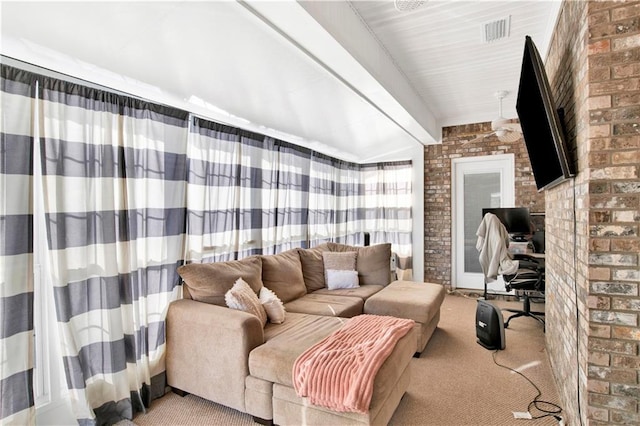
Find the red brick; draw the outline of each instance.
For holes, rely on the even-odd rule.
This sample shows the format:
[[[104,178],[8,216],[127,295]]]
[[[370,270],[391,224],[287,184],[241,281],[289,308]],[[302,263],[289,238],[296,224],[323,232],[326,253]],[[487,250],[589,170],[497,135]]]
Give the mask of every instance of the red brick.
[[[640,104],[640,91],[635,93],[624,93],[620,94],[612,95],[613,103],[612,103],[614,107],[634,106]]]
[[[610,279],[611,275],[610,272],[610,268],[602,267],[590,267],[589,270],[589,279],[592,280],[606,280]]]
[[[636,63],[631,63],[627,64],[623,64],[612,66],[612,78],[623,78],[632,77],[640,75],[640,64]]]
[[[636,2],[631,2],[627,5],[623,2],[621,3],[617,3],[616,6],[624,6],[622,7],[616,7],[610,11],[612,21],[618,21],[639,16],[640,14],[640,4]]]
[[[629,252],[640,253],[640,239],[612,239],[611,242],[611,251],[624,252]]]
[[[606,409],[593,407],[589,406],[588,409],[588,418],[592,420],[597,420],[607,422],[609,419],[609,410]]]
[[[616,152],[612,154],[611,159],[613,164],[635,164],[640,163],[640,150],[634,150],[632,151],[626,151]]]
[[[625,369],[632,370],[632,375],[636,376],[636,370],[640,369],[640,357],[623,356],[615,355],[612,358],[612,367],[620,367]],[[623,383],[636,383],[637,377],[635,377],[634,381],[632,382],[617,379],[612,381]]]
[[[640,341],[640,328],[633,327],[613,326],[612,329],[612,337],[618,339],[624,339],[631,340]],[[637,317],[636,320],[637,323]]]
[[[640,81],[637,79],[618,79],[614,80],[602,81],[589,84],[589,95],[594,96],[609,95],[624,92],[640,90]],[[640,60],[639,56],[638,60]]]
[[[609,393],[609,389],[610,387],[609,382],[596,380],[589,380],[587,384],[587,391],[592,392],[600,394],[607,394]]]
[[[610,307],[610,298],[605,296],[594,296],[592,295],[588,297],[587,301],[587,305],[589,308],[602,310],[603,309],[609,309]]]
[[[600,352],[596,351],[589,351],[589,353],[588,362],[593,365],[605,366],[609,366],[610,360],[610,355],[607,353]]]
[[[589,55],[609,52],[611,48],[611,41],[608,39],[602,39],[604,40],[595,41],[588,44],[588,53]]]

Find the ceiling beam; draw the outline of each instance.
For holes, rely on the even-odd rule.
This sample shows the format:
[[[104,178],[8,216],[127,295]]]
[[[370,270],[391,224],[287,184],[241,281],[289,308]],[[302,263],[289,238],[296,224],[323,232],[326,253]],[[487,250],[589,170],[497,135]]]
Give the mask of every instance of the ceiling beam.
[[[430,144],[439,143],[441,139],[441,128],[435,116],[418,95],[381,45],[347,2],[265,2],[250,0],[242,2],[243,5],[284,36],[293,44],[372,106],[421,144]]]

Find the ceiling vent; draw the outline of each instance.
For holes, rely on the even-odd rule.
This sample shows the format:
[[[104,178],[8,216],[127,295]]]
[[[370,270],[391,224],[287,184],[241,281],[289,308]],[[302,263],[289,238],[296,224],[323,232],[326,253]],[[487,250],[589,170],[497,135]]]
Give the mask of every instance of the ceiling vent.
[[[482,39],[483,43],[491,43],[501,39],[508,38],[510,34],[510,16],[496,20],[493,20],[482,24]]]

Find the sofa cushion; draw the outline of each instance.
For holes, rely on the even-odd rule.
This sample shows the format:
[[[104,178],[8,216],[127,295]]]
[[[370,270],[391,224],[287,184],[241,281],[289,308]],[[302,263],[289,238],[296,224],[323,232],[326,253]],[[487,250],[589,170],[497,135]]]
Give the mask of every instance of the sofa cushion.
[[[236,280],[240,278],[247,282],[254,292],[258,294],[263,285],[262,280],[262,264],[260,258],[253,256],[241,260],[211,263],[193,263],[179,267],[177,270],[187,287],[192,299],[198,301],[222,306],[226,306],[225,299],[226,292],[231,289]]]
[[[440,312],[440,308],[445,298],[445,291],[443,286],[439,284],[421,282],[403,281],[395,281],[379,292],[367,299],[365,305],[365,313],[380,315],[385,315],[411,319],[422,324],[427,324]]]
[[[370,297],[378,292],[384,288],[384,286],[372,285],[366,285],[364,286],[360,286],[356,288],[348,289],[328,290],[330,289],[325,288],[314,291],[312,294],[335,295],[342,296],[357,297],[362,299],[366,301]]]
[[[263,326],[267,323],[267,314],[263,306],[258,297],[248,284],[242,278],[238,278],[232,287],[225,295],[225,300],[226,304],[229,308],[243,311],[251,314],[257,316]],[[261,292],[265,289],[263,288]]]
[[[252,350],[249,355],[249,371],[252,376],[274,383],[279,383],[292,386],[292,370],[295,359],[308,348],[341,327],[344,320],[340,318],[287,312],[287,321],[281,324],[267,324],[264,329],[265,337],[265,343]]]
[[[328,248],[333,252],[342,252],[357,251],[356,268],[359,275],[359,281],[360,285],[388,285],[391,281],[390,270],[391,248],[391,243],[385,243],[362,247],[351,246],[337,243],[327,243]]]
[[[356,297],[347,297],[335,295],[321,294],[309,294],[285,304],[285,308],[288,313],[292,312],[303,313],[326,316],[335,316],[347,318],[362,314],[365,302],[361,299]]]
[[[262,260],[262,279],[264,286],[272,290],[279,298],[283,304],[307,294],[298,249],[294,249],[274,255],[267,255],[261,256]]]
[[[284,306],[282,302],[277,296],[274,292],[266,287],[264,287],[260,290],[259,299],[267,314],[269,321],[272,323],[278,324],[284,322],[286,313]]]
[[[268,324],[264,329],[265,343],[252,350],[249,355],[249,371],[251,375],[269,382],[281,384],[293,388],[292,374],[294,361],[307,349],[320,341],[342,326],[344,320],[339,318],[291,313],[284,324]],[[385,393],[394,386],[400,374],[411,360],[416,348],[416,339],[412,329],[409,334],[401,339],[394,350],[385,362],[376,377],[372,402],[376,399],[378,393]]]
[[[326,243],[314,248],[306,249],[298,249],[302,268],[305,285],[309,293],[319,289],[325,288],[324,267],[322,253],[329,250],[329,249]]]

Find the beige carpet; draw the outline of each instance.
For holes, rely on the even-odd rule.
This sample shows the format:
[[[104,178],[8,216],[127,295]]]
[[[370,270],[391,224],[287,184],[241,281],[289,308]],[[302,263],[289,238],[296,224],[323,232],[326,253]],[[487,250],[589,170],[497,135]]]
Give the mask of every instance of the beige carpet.
[[[525,421],[514,419],[512,412],[525,412],[529,403],[538,393],[522,376],[495,365],[492,356],[494,352],[485,349],[476,343],[475,330],[475,318],[476,300],[456,295],[448,295],[442,307],[440,325],[420,358],[412,360],[412,383],[391,420],[390,425],[518,425],[552,425],[558,423],[552,418]],[[519,318],[512,321],[506,332],[506,349],[495,354],[497,361],[522,372],[542,390],[542,400],[558,403],[557,391],[550,371],[541,324],[530,318]],[[255,425],[250,416],[191,395],[182,398],[170,393],[154,402],[146,414],[139,414],[134,419],[134,423],[141,426],[148,425]],[[513,306],[519,308],[522,304],[500,301],[495,303],[502,307]],[[532,415],[540,414],[533,409]]]

